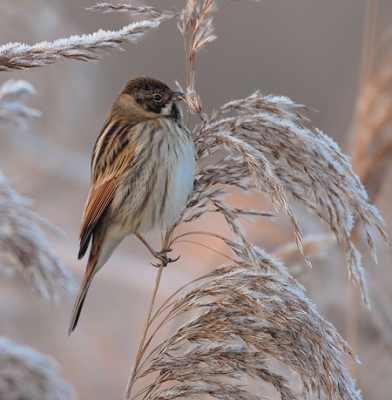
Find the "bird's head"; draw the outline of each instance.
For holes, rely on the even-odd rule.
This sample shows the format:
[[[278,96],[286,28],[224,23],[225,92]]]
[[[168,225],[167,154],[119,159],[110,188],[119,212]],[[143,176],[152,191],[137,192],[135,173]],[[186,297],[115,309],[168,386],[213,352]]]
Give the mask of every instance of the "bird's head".
[[[167,85],[160,81],[149,77],[140,77],[127,82],[125,86],[113,105],[118,112],[125,114],[132,118],[149,119],[155,119],[164,116],[178,120],[181,120],[181,112],[176,102],[184,97],[184,93],[172,91]]]

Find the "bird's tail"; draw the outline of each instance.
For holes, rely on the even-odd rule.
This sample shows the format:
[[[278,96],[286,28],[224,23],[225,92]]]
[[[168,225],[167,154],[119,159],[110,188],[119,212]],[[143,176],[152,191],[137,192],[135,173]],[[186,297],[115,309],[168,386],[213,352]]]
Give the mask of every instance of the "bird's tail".
[[[97,260],[90,257],[80,291],[74,305],[71,317],[68,335],[70,335],[75,328],[78,322],[79,318],[86,296],[91,283],[94,276],[97,271],[96,264],[97,266]]]
[[[75,303],[71,316],[69,331],[69,336],[77,325],[80,314],[89,288],[93,278],[102,266],[106,263],[113,252],[121,242],[123,238],[106,238],[100,242],[100,241],[104,235],[97,235],[93,237],[90,254],[81,288]]]

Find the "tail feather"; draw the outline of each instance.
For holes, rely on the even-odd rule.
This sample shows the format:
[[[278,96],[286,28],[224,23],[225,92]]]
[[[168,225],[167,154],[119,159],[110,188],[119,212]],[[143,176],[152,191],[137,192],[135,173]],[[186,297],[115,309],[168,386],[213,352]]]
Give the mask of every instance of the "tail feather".
[[[95,274],[95,270],[96,262],[95,262],[91,269],[90,264],[90,260],[86,272],[79,294],[75,302],[71,316],[69,330],[68,334],[70,335],[75,329],[78,322],[83,305],[89,288],[91,284],[93,278]],[[89,274],[87,271],[91,271]]]
[[[111,239],[105,238],[102,232],[99,233],[102,234],[93,236],[92,245],[89,258],[87,265],[85,274],[82,285],[74,306],[71,316],[69,331],[69,336],[74,330],[78,322],[85,299],[93,278],[102,266],[106,263],[113,252],[121,242],[123,238],[119,238]]]

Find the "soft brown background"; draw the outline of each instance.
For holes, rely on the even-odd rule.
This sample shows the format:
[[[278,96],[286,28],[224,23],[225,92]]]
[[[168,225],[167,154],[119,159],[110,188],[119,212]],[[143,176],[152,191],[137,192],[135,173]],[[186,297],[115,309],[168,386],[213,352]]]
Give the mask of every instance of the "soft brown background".
[[[217,38],[196,59],[196,88],[202,99],[205,113],[231,99],[244,97],[259,89],[262,93],[284,95],[319,112],[309,114],[316,126],[332,137],[348,152],[349,146],[349,128],[357,96],[362,46],[365,2],[356,0],[265,0],[261,3],[246,1],[219,1],[220,8],[215,20]],[[92,147],[107,114],[108,107],[126,80],[142,75],[153,76],[174,87],[175,80],[185,87],[185,75],[182,39],[174,21],[167,21],[136,45],[123,45],[124,52],[114,51],[103,57],[102,61],[86,63],[73,61],[22,72],[1,73],[0,83],[12,78],[29,80],[38,91],[28,103],[43,112],[43,117],[30,122],[26,133],[9,126],[0,128],[0,169],[19,192],[35,201],[33,209],[66,232],[66,239],[51,238],[54,247],[65,261],[79,282],[84,272],[85,260],[77,261],[79,223],[89,185],[89,164]],[[42,352],[56,358],[61,365],[63,376],[73,384],[81,399],[121,399],[124,391],[156,273],[146,250],[133,238],[128,238],[94,280],[78,327],[71,337],[67,336],[68,322],[75,294],[65,294],[58,305],[49,304],[32,295],[21,279],[3,279],[0,283],[0,333],[22,344],[30,345]],[[20,41],[29,44],[105,29],[116,30],[131,22],[127,13],[103,14],[84,10],[95,3],[85,0],[0,0],[0,44]],[[314,268],[300,277],[320,312],[337,327],[342,336],[346,335],[348,310],[347,271],[337,245],[328,249],[326,260],[314,261]],[[390,397],[392,368],[391,345],[375,326],[368,310],[361,307],[360,342],[356,350],[363,363],[359,370],[359,384],[365,399],[380,400]],[[175,248],[174,254],[182,253],[180,261],[165,270],[159,298],[163,299],[181,285],[224,261],[213,253],[191,245]],[[270,252],[280,244],[292,242],[292,235],[286,220],[279,223],[261,222],[245,225],[255,242]],[[364,265],[373,270],[377,290],[387,294],[385,301],[390,302],[391,258],[377,237],[380,265],[376,266],[364,255]],[[383,216],[391,223],[391,174],[377,203]],[[306,234],[323,232],[319,223],[304,215],[301,226]],[[242,198],[236,194],[232,200],[237,204],[256,204],[258,208],[272,209],[268,203],[255,198]],[[178,0],[147,3],[162,9],[178,9],[185,3]],[[389,0],[380,1],[380,16],[386,16]],[[390,329],[391,313],[380,322]]]

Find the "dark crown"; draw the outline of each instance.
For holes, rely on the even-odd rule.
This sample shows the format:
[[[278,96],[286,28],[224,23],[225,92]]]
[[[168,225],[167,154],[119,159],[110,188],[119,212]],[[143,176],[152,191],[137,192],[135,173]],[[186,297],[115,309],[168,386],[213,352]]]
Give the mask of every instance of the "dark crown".
[[[171,89],[164,83],[156,79],[147,77],[141,77],[133,79],[127,82],[121,93],[133,95],[137,93],[143,92],[148,93],[172,93]]]

